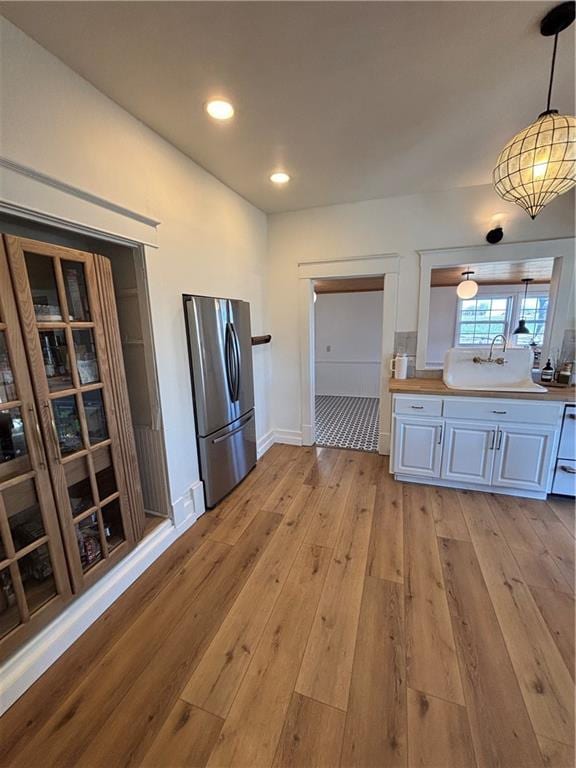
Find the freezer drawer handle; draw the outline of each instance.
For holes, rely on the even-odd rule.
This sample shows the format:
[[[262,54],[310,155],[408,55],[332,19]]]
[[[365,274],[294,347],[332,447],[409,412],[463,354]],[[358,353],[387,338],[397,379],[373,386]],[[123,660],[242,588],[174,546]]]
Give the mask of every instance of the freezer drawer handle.
[[[235,434],[241,431],[246,425],[250,419],[250,417],[239,426],[233,430],[224,435],[214,439],[212,441],[213,444],[217,444],[221,442],[226,440]]]
[[[561,465],[559,468],[563,471],[569,474],[576,474],[576,468],[564,465]]]

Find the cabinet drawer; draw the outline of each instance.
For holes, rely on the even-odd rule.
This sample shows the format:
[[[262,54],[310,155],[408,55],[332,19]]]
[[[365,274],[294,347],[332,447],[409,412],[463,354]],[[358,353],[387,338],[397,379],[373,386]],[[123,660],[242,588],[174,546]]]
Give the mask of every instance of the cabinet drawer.
[[[554,480],[552,489],[552,493],[571,496],[576,496],[576,460],[558,459],[556,466]]]
[[[449,418],[475,420],[485,420],[496,421],[500,423],[511,422],[530,424],[541,424],[556,425],[559,421],[563,406],[557,403],[546,403],[530,401],[493,400],[446,398],[444,405],[444,417]]]
[[[396,397],[394,404],[394,412],[400,414],[409,414],[415,416],[419,415],[426,416],[438,416],[442,415],[442,399],[438,398],[400,398]]]

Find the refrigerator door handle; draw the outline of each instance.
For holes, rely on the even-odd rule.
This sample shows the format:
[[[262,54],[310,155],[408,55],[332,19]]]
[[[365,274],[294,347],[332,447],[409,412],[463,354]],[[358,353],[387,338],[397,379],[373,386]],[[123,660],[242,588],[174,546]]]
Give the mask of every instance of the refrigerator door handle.
[[[240,346],[238,337],[235,326],[231,323],[232,334],[235,357],[235,366],[236,370],[235,383],[235,401],[238,401],[240,395],[241,377],[241,369]]]
[[[231,325],[228,321],[226,325],[225,334],[225,358],[227,383],[230,399],[235,402],[235,383],[233,355],[234,355],[233,346]]]

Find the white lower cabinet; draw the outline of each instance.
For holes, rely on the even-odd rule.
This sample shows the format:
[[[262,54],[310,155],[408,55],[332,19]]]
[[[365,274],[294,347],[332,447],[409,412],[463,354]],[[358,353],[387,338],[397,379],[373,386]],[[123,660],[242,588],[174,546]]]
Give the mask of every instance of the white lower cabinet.
[[[491,485],[498,425],[494,423],[465,423],[454,421],[446,421],[441,477],[448,480],[487,485]]]
[[[557,430],[536,426],[506,425],[500,426],[496,448],[492,484],[499,487],[519,488],[537,491],[546,491],[552,460],[552,452]]]
[[[421,477],[439,478],[440,474],[442,450],[443,420],[439,419],[398,417],[395,422],[394,449],[394,471],[400,474],[404,473]]]
[[[543,498],[550,489],[564,406],[560,403],[540,402],[520,403],[510,400],[486,400],[470,398],[448,398],[444,399],[394,395],[394,434],[392,464],[393,472],[402,479],[436,479],[439,485],[513,493]],[[422,405],[422,416],[408,415],[407,410],[413,411]],[[510,423],[513,417],[527,420],[523,423]],[[438,417],[430,418],[431,410]]]

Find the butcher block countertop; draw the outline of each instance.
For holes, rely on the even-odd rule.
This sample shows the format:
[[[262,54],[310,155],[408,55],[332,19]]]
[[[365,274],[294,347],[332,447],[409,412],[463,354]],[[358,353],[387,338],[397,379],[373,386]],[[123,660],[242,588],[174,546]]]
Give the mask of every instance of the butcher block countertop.
[[[484,397],[493,398],[574,402],[576,395],[576,387],[553,388],[540,392],[513,392],[449,389],[441,379],[431,378],[413,378],[404,380],[391,378],[389,382],[390,393],[397,394]]]

